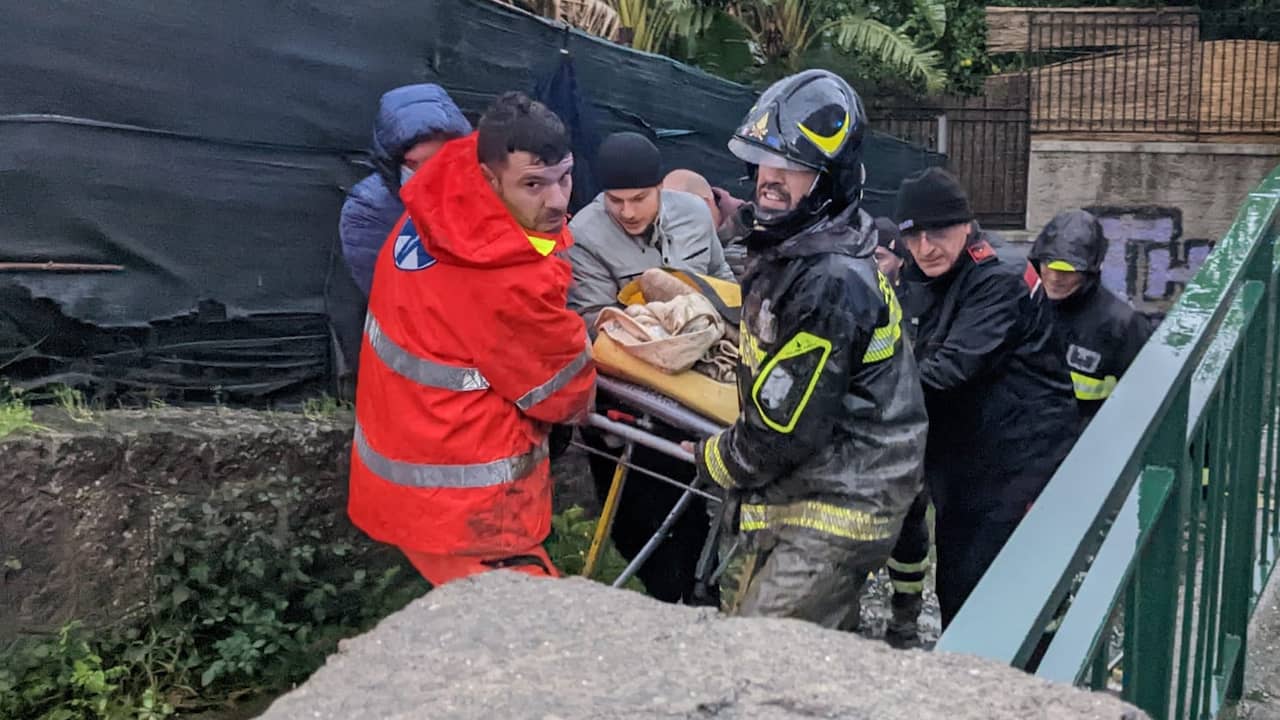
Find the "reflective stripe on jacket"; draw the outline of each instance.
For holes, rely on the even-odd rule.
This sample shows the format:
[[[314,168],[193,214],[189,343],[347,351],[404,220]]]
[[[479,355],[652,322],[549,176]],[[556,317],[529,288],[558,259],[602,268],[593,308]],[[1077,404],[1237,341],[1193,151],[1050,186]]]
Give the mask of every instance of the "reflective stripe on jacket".
[[[918,371],[902,329],[903,311],[889,282],[876,268],[870,216],[850,210],[840,217],[824,221],[780,243],[751,249],[756,253],[744,281],[738,384],[741,416],[731,428],[702,442],[696,460],[705,476],[742,495],[740,529],[745,532],[799,528],[839,541],[874,542],[892,539],[921,488],[928,421]]]
[[[349,510],[353,522],[375,539],[423,553],[475,555],[522,551],[542,541],[549,530],[552,497],[546,444],[550,425],[582,414],[590,399],[596,378],[582,320],[565,307],[571,270],[561,255],[573,241],[566,230],[553,239],[526,235],[480,175],[474,136],[449,143],[405,188],[403,195],[410,215],[384,246],[376,267],[362,347],[351,470]]]

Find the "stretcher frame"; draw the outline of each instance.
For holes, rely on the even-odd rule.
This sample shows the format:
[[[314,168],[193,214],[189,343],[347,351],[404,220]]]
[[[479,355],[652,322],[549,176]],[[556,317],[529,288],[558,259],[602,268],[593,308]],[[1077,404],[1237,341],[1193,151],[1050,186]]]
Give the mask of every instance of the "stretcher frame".
[[[637,444],[693,464],[694,455],[679,445],[647,430],[654,419],[702,439],[724,430],[723,426],[681,405],[673,399],[654,390],[631,382],[600,374],[597,381],[598,391],[640,412],[633,425],[596,413],[591,413],[586,424],[624,441],[621,452],[617,457],[575,441],[571,444],[589,453],[609,458],[616,463],[609,490],[598,518],[582,574],[589,578],[595,573],[605,543],[617,514],[620,496],[630,471],[676,486],[684,491],[655,532],[612,584],[614,588],[624,586],[648,560],[697,495],[719,506],[723,498],[700,488],[702,480],[699,476],[691,483],[684,483],[632,464],[630,459]],[[719,538],[714,526],[701,553],[702,558],[712,557]],[[727,556],[709,580],[713,583],[727,564]]]

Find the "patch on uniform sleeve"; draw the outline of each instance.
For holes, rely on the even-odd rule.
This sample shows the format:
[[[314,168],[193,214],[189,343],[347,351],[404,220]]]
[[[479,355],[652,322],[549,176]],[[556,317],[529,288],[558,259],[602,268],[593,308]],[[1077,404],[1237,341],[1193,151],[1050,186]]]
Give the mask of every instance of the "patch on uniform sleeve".
[[[399,269],[405,271],[417,271],[425,269],[435,264],[437,260],[426,252],[420,236],[416,230],[411,219],[406,219],[396,239],[393,249],[395,265]]]
[[[776,432],[787,434],[794,430],[811,397],[832,350],[832,345],[828,340],[806,332],[800,332],[776,351],[753,381],[752,398],[763,423]]]
[[[990,244],[985,240],[981,240],[968,246],[967,250],[970,256],[975,263],[981,263],[985,261],[996,257],[996,253]]]
[[[1101,362],[1102,357],[1099,352],[1074,344],[1070,344],[1068,349],[1067,358],[1067,363],[1072,368],[1087,373],[1091,373],[1096,372]]]

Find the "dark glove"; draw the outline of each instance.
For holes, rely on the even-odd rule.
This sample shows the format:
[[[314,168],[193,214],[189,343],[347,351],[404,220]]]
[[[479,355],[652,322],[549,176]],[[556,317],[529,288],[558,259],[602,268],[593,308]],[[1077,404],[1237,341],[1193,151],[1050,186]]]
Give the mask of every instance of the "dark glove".
[[[569,448],[572,441],[574,429],[573,425],[553,425],[549,437],[550,458],[554,460],[560,456]]]

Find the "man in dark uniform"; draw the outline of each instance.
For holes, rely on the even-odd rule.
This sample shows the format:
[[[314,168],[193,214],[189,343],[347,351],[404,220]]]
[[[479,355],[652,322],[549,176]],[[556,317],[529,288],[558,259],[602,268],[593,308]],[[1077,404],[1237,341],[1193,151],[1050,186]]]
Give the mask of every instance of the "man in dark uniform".
[[[1151,334],[1150,321],[1100,284],[1100,272],[1108,246],[1099,220],[1084,210],[1074,209],[1057,214],[1039,234],[1028,257],[1041,276],[1043,290],[1055,309],[1058,331],[1066,346],[1065,356],[1084,424],[1092,419]]]
[[[810,70],[781,80],[767,89],[728,145],[756,174],[755,223],[746,241],[752,259],[743,280],[743,303],[738,384],[741,415],[733,427],[700,443],[695,452],[700,471],[741,501],[739,525],[748,552],[734,611],[738,615],[798,618],[833,628],[852,629],[858,624],[858,597],[868,574],[886,563],[908,509],[919,492],[927,423],[918,373],[901,330],[901,310],[889,282],[876,270],[873,221],[860,207],[864,176],[861,147],[867,121],[861,100],[843,79],[824,70]]]
[[[885,630],[885,642],[896,648],[905,649],[919,646],[919,617],[923,607],[923,587],[927,573],[930,542],[927,513],[929,503],[927,491],[922,491],[913,503],[904,521],[902,530],[887,565],[893,591],[891,602],[892,613]],[[910,337],[914,328],[904,310],[909,308],[908,287],[901,281],[909,255],[896,222],[887,217],[877,217],[874,221],[877,237],[875,255],[879,269],[889,282],[904,309],[903,328]]]
[[[896,220],[915,262],[906,272],[918,325],[915,351],[929,412],[930,426],[925,475],[936,512],[937,586],[944,628],[952,619],[1074,443],[1078,429],[1078,414],[1062,348],[1052,324],[1052,308],[1030,296],[1022,268],[999,260],[987,234],[977,227],[966,195],[954,177],[936,167],[903,181],[896,202]]]

